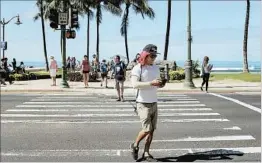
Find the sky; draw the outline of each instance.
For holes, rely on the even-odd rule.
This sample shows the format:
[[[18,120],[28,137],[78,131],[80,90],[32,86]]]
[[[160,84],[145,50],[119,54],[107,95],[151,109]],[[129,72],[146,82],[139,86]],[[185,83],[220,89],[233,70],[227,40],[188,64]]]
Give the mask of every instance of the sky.
[[[201,60],[205,55],[209,56],[211,61],[243,61],[243,48],[244,28],[246,8],[246,1],[209,1],[192,1],[192,34],[193,38],[192,49],[192,60]],[[8,58],[15,58],[19,61],[44,61],[44,57],[42,37],[41,20],[34,22],[33,18],[38,11],[34,1],[15,1],[1,0],[1,21],[4,17],[7,20],[19,13],[22,24],[19,26],[15,25],[15,19],[6,26],[5,33],[6,41],[8,41],[8,48],[5,54]],[[151,43],[157,45],[161,55],[157,58],[162,60],[164,52],[167,14],[167,1],[152,1],[148,2],[154,10],[156,15],[154,20],[147,18],[143,19],[140,15],[136,15],[132,10],[129,19],[128,36],[128,40],[130,60],[134,58],[136,54],[142,50],[145,45]],[[168,55],[168,60],[185,61],[187,58],[187,1],[172,1],[172,11],[170,37]],[[126,55],[125,50],[124,37],[120,36],[121,17],[114,16],[107,12],[103,12],[102,24],[100,26],[100,59],[107,59],[115,54]],[[248,61],[260,61],[260,39],[261,1],[251,1],[248,48]],[[80,61],[86,53],[87,17],[80,17],[80,30],[76,32],[76,39],[67,39],[67,56],[74,56]],[[61,61],[60,44],[60,31],[55,31],[49,27],[49,23],[47,20],[45,24],[46,30],[47,50],[48,56],[53,56],[59,61]],[[90,39],[90,56],[96,52],[96,26],[95,19],[91,20]]]

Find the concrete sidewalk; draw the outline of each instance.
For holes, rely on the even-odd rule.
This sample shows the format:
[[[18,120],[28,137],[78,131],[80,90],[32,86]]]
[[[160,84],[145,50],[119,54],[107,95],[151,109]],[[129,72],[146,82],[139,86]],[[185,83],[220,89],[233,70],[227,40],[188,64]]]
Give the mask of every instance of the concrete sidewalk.
[[[71,88],[61,88],[60,84],[62,79],[57,79],[58,86],[51,86],[51,79],[43,79],[41,80],[20,81],[16,81],[11,85],[7,84],[6,86],[1,85],[1,93],[6,92],[63,92],[84,92],[88,93],[109,94],[115,94],[114,85],[114,80],[108,80],[108,84],[109,88],[104,88],[100,86],[100,82],[90,82],[88,88],[84,88],[83,82],[68,82]],[[232,80],[224,80],[222,81],[210,81],[209,86],[209,92],[261,92],[261,82],[248,82]],[[194,83],[196,87],[195,89],[188,89],[183,87],[183,82],[175,83],[167,83],[165,87],[158,90],[160,92],[174,92],[172,93],[180,92],[178,93],[185,92],[187,93],[192,92],[201,92],[199,87],[202,81],[201,79],[194,79]],[[132,94],[136,92],[131,86],[130,81],[125,81],[125,94]]]

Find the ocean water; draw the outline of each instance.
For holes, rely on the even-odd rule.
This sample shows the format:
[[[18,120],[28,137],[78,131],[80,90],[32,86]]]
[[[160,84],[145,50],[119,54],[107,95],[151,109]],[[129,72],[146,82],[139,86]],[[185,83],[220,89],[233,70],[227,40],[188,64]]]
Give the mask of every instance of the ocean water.
[[[221,69],[242,69],[243,65],[243,62],[241,61],[212,61],[211,64],[213,64],[213,68],[216,69],[216,68]],[[249,68],[252,69],[260,70],[261,68],[261,62],[259,61],[249,61]],[[35,67],[45,67],[45,63],[43,62],[26,62],[26,61],[24,62],[26,67],[32,66]],[[177,61],[177,65],[180,67],[184,67],[184,65],[185,61]],[[59,67],[63,66],[62,65],[62,62],[58,62]]]

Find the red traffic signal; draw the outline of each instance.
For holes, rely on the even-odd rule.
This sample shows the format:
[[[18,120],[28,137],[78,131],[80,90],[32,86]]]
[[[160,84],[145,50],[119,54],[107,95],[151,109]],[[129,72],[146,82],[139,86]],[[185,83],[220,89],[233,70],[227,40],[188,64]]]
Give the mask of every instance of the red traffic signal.
[[[66,31],[66,38],[69,39],[74,39],[76,37],[76,33],[75,30],[70,30]]]

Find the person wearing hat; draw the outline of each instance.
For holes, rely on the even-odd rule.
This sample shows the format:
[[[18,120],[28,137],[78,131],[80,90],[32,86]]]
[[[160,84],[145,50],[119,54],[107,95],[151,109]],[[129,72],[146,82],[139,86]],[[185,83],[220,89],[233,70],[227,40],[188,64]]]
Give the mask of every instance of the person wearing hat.
[[[158,53],[157,50],[157,46],[152,44],[147,44],[144,48],[140,54],[139,63],[132,69],[131,76],[131,80],[133,88],[138,90],[136,100],[137,106],[135,111],[137,112],[140,118],[142,125],[142,129],[139,133],[134,143],[131,144],[131,150],[134,161],[138,159],[139,144],[145,137],[146,139],[145,146],[142,158],[147,161],[156,161],[153,156],[149,153],[150,146],[153,138],[153,134],[156,128],[158,114],[157,103],[157,89],[164,87],[165,83],[164,81],[160,79],[160,71],[158,66],[154,64],[156,58]]]

